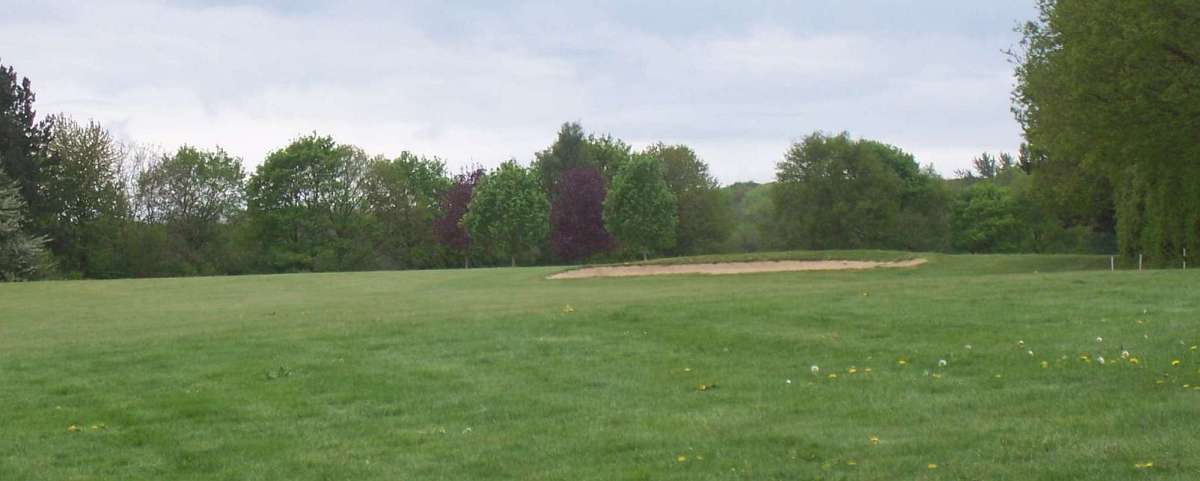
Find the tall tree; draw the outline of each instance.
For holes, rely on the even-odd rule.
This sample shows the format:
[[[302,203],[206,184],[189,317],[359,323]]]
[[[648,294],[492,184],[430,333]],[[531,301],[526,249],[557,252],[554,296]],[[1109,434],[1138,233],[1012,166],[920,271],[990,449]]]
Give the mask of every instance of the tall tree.
[[[364,184],[365,196],[371,214],[376,258],[381,267],[392,269],[401,268],[427,268],[437,265],[440,257],[435,238],[433,220],[437,212],[439,198],[449,186],[449,180],[446,176],[444,164],[437,158],[425,158],[406,151],[394,159],[376,158],[369,163]]]
[[[1022,125],[1028,142],[1054,162],[1078,166],[1080,172],[1105,177],[1113,188],[1119,247],[1124,254],[1144,253],[1160,259],[1178,256],[1183,248],[1200,249],[1200,185],[1190,179],[1200,178],[1200,142],[1196,141],[1200,126],[1200,19],[1193,0],[1157,0],[1139,3],[1119,0],[1039,0],[1039,17],[1023,27],[1021,48],[1015,53],[1017,84],[1014,94],[1014,112]]]
[[[137,178],[137,199],[144,210],[141,214],[147,222],[164,226],[170,238],[171,253],[195,272],[206,273],[222,272],[214,266],[226,255],[217,248],[224,227],[241,212],[244,204],[245,173],[240,159],[232,157],[219,148],[212,150],[202,150],[187,145],[145,167]]]
[[[550,207],[548,199],[542,191],[536,173],[511,160],[502,164],[481,180],[475,191],[464,221],[471,239],[479,241],[500,255],[509,257],[513,266],[517,264],[517,257],[531,251],[544,242],[549,230],[548,212]]]
[[[646,148],[645,153],[661,163],[665,180],[676,201],[676,217],[678,221],[675,236],[676,244],[671,253],[681,255],[688,255],[714,251],[729,237],[733,228],[731,206],[723,201],[718,182],[710,175],[708,165],[696,155],[692,149],[684,145],[666,145],[659,143]]]
[[[52,119],[46,118],[39,120],[33,107],[35,96],[28,78],[19,77],[13,68],[0,64],[0,170],[4,170],[11,181],[16,183],[21,197],[36,228],[40,232],[43,219],[49,216],[42,202],[45,196],[46,166],[47,161],[45,152],[52,135]]]
[[[880,150],[852,140],[845,133],[832,137],[814,133],[793,146],[778,165],[776,185],[772,193],[782,237],[787,246],[816,249],[884,247],[895,229],[897,205],[901,187],[898,178],[891,174],[879,156]]]
[[[563,172],[555,184],[556,194],[553,198],[550,215],[551,231],[551,245],[555,254],[561,258],[572,261],[586,258],[609,248],[612,243],[611,237],[605,229],[603,219],[603,205],[606,193],[605,180],[595,168],[578,167]]]
[[[554,184],[566,170],[579,167],[592,167],[594,163],[588,147],[588,140],[581,125],[576,122],[567,122],[562,125],[553,144],[546,149],[536,154],[533,169],[538,173],[541,186],[544,192],[551,195],[555,192]]]
[[[120,265],[121,249],[114,243],[124,222],[128,220],[128,200],[125,187],[120,183],[119,170],[126,151],[102,126],[94,122],[82,124],[61,115],[53,120],[54,129],[53,138],[47,150],[49,161],[43,171],[41,202],[44,214],[43,230],[50,239],[49,245],[63,271],[88,277],[110,277],[123,275]]]
[[[471,238],[464,224],[464,219],[476,187],[486,173],[482,168],[473,168],[455,176],[450,185],[440,198],[438,215],[433,222],[434,233],[439,244],[462,256],[465,269],[470,267],[471,250],[472,246]]]
[[[264,259],[270,269],[276,271],[365,269],[371,266],[368,239],[363,235],[366,208],[362,186],[368,158],[362,151],[352,146],[338,144],[330,137],[313,134],[299,138],[286,147],[271,153],[247,184],[248,214],[256,240],[264,250]]]
[[[604,203],[604,222],[607,229],[624,247],[641,254],[644,260],[648,259],[649,253],[668,249],[674,245],[677,225],[676,201],[664,177],[661,163],[650,155],[638,154],[614,178],[612,187]]]
[[[834,137],[815,132],[792,146],[778,166],[776,184],[771,191],[776,215],[775,224],[784,247],[818,249],[849,248],[889,248],[931,250],[944,247],[946,232],[946,196],[941,183],[931,169],[921,169],[911,155],[893,146],[868,140],[853,140],[846,132]]]
[[[9,179],[2,168],[0,168],[0,281],[6,282],[27,280],[39,274],[44,267],[42,260],[44,256],[44,239],[29,234],[26,229],[25,208],[24,201],[16,184]]]

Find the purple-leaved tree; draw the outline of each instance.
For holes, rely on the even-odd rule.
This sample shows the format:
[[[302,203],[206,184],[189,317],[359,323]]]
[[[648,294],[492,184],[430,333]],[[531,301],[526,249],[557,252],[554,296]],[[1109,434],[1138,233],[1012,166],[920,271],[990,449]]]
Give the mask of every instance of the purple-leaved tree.
[[[440,202],[440,215],[433,220],[434,233],[438,242],[453,252],[461,254],[464,258],[464,267],[469,268],[471,240],[462,220],[467,211],[476,186],[484,174],[484,169],[475,169],[455,176],[451,186],[443,195]]]
[[[563,171],[556,183],[550,217],[551,227],[551,242],[554,253],[561,258],[572,261],[579,260],[608,249],[612,246],[612,238],[605,229],[603,219],[603,205],[606,193],[605,180],[595,168],[577,167]]]

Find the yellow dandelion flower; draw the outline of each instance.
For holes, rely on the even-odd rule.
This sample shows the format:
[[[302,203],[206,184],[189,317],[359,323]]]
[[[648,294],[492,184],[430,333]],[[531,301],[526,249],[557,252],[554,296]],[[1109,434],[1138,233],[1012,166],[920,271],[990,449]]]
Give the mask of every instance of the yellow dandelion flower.
[[[857,368],[853,367],[850,367],[847,372],[850,374],[854,374],[858,372]]]
[[[1196,345],[1191,345],[1193,346],[1190,346],[1189,350],[1193,351],[1197,351],[1200,346]]]
[[[75,432],[79,431],[79,427],[75,425],[70,425],[67,429],[68,432]]]
[[[856,461],[852,460],[847,460],[846,463],[849,466],[855,466],[857,465]]]
[[[872,369],[870,368],[864,368],[863,372],[868,374],[872,372]]]
[[[827,375],[828,379],[837,379],[837,377],[838,377],[836,373],[831,373]]]
[[[1050,367],[1048,362],[1043,360],[1040,364],[1043,369]]]
[[[1161,380],[1161,379],[1156,381],[1156,384],[1165,384],[1165,380]]]
[[[942,374],[940,373],[933,373],[931,376],[935,379],[940,379],[942,378]]]
[[[1142,469],[1146,469],[1153,468],[1154,465],[1152,461],[1145,461],[1143,462],[1135,463],[1135,468]]]
[[[1139,361],[1137,357],[1130,357],[1128,360],[1129,363],[1135,365],[1139,364]]]
[[[902,359],[898,359],[897,364],[903,366],[908,364],[908,362],[906,359],[900,358]]]
[[[1178,359],[1176,359],[1171,361],[1171,366],[1176,367],[1178,367],[1181,363],[1182,362]]]
[[[687,460],[687,456],[683,455],[679,455],[676,457],[676,461],[680,463],[686,462]]]
[[[933,463],[929,463],[928,465],[927,463],[927,469],[934,470],[932,469],[937,469],[939,466],[937,464]]]
[[[873,435],[869,437],[869,441],[871,445],[877,445],[880,443],[880,439],[877,435]]]

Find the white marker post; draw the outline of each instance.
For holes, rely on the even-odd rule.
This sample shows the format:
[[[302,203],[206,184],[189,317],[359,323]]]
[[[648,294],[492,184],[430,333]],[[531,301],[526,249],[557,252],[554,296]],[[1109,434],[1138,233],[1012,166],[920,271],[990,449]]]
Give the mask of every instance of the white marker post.
[[[1110,271],[1115,271],[1115,256],[1110,256]]]

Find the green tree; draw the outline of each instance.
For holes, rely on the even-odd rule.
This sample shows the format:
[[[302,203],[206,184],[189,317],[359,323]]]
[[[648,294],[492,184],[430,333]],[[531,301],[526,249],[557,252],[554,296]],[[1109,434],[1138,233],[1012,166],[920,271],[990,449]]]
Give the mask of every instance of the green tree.
[[[41,202],[44,214],[42,231],[49,237],[49,246],[63,272],[86,277],[117,277],[125,274],[120,265],[123,248],[116,241],[129,215],[129,201],[126,188],[120,183],[119,170],[126,151],[102,126],[92,121],[85,125],[66,117],[57,117],[53,120],[54,134],[47,150],[49,161],[43,171]]]
[[[537,172],[544,191],[550,196],[554,195],[554,184],[565,171],[576,168],[594,168],[610,183],[622,166],[630,160],[632,149],[628,144],[610,135],[599,136],[594,134],[586,134],[578,122],[569,122],[562,125],[553,144],[543,151],[536,153],[532,168]]]
[[[16,183],[33,229],[41,232],[43,219],[50,216],[42,201],[47,192],[45,187],[47,178],[45,171],[48,160],[44,154],[52,136],[52,121],[49,117],[39,120],[33,107],[35,96],[29,79],[19,77],[12,67],[0,65],[0,170],[6,171],[10,182]]]
[[[219,265],[228,257],[228,224],[238,216],[244,205],[245,172],[240,159],[231,157],[221,149],[203,150],[184,145],[172,154],[163,157],[145,168],[138,176],[136,194],[145,222],[163,225],[169,237],[169,252],[187,267],[185,272],[212,274],[225,272]]]
[[[43,247],[45,240],[29,234],[25,229],[25,205],[18,186],[8,178],[3,169],[0,169],[0,281],[6,282],[27,280],[38,275],[43,268],[45,252]]]
[[[893,248],[919,250],[933,250],[944,247],[947,230],[946,194],[941,181],[930,168],[921,169],[912,156],[896,147],[868,140],[852,140],[846,132],[834,137],[815,132],[793,145],[779,164],[772,193],[776,216],[774,224],[781,243],[788,248],[828,249],[841,248]]]
[[[1021,48],[1013,54],[1017,64],[1017,84],[1014,94],[1014,110],[1030,145],[1052,161],[1081,175],[1103,176],[1112,187],[1120,252],[1130,255],[1142,253],[1161,259],[1178,256],[1183,248],[1200,249],[1200,185],[1193,180],[1200,177],[1200,142],[1196,141],[1195,119],[1200,118],[1200,98],[1195,89],[1200,83],[1200,19],[1193,0],[1159,0],[1141,3],[1117,0],[1040,0],[1038,18],[1024,26]],[[1066,198],[1102,201],[1108,196],[1086,194],[1087,189],[1076,189]]]
[[[482,178],[475,189],[463,222],[473,242],[480,242],[499,255],[509,257],[512,265],[516,265],[518,256],[530,252],[544,243],[549,232],[549,215],[550,203],[539,182],[538,173],[533,169],[527,169],[510,160],[500,165],[492,172]]]
[[[331,137],[312,134],[299,138],[286,147],[271,153],[247,184],[248,215],[255,241],[263,250],[265,267],[272,271],[337,270],[365,269],[372,266],[369,242],[363,232],[367,230],[366,205],[362,187],[368,158],[362,151],[352,146],[337,144]]]
[[[443,162],[436,158],[425,158],[406,151],[394,159],[376,158],[369,162],[363,187],[372,222],[372,238],[375,254],[379,267],[391,269],[433,267],[445,264],[442,249],[438,246],[434,235],[433,220],[438,211],[440,198],[450,185]]]
[[[708,165],[696,155],[692,149],[684,145],[666,145],[659,143],[646,148],[645,154],[653,157],[661,163],[665,180],[676,201],[677,230],[675,235],[676,243],[672,251],[675,255],[691,255],[716,250],[731,234],[733,227],[732,213],[729,206],[722,197],[718,183],[709,173]]]
[[[973,253],[1016,252],[1021,245],[1022,224],[1019,220],[1017,207],[1008,190],[991,182],[981,182],[968,187],[954,204],[952,221],[953,243],[956,249]]]
[[[553,144],[546,149],[535,154],[535,159],[532,166],[534,171],[538,174],[541,187],[546,194],[551,196],[554,191],[554,184],[565,170],[578,167],[594,167],[594,161],[588,149],[587,138],[581,125],[576,122],[567,122],[562,125]]]
[[[605,179],[607,184],[611,184],[612,180],[624,165],[630,161],[632,154],[632,150],[630,146],[621,140],[609,135],[600,136],[589,135],[587,142],[587,151],[593,165]]]
[[[635,156],[615,177],[604,204],[604,222],[607,230],[625,247],[641,254],[645,261],[650,252],[668,249],[674,245],[677,225],[676,200],[664,177],[661,163],[652,156],[641,154]]]

